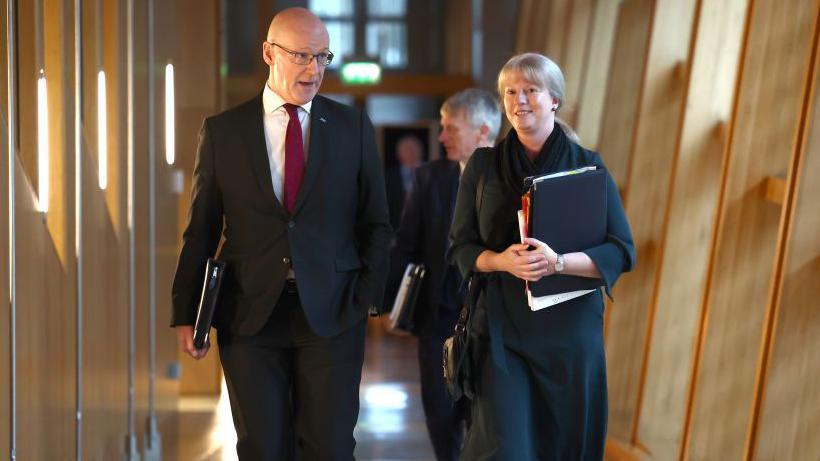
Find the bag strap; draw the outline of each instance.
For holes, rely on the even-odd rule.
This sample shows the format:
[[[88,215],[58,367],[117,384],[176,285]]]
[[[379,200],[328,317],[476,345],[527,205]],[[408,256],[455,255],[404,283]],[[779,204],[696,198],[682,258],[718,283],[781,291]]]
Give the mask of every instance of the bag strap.
[[[463,281],[467,288],[467,293],[465,298],[465,302],[461,310],[458,323],[464,328],[469,329],[471,323],[470,314],[471,306],[477,302],[477,295],[480,289],[479,283],[480,275],[472,270]],[[489,168],[491,158],[488,154],[488,159],[481,170],[476,189],[476,215],[479,215],[483,203],[484,189],[486,178]]]

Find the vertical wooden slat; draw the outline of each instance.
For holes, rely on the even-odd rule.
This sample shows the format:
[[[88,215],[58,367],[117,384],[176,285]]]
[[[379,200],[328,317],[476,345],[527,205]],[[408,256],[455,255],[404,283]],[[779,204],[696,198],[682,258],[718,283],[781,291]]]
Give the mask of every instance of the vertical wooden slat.
[[[785,173],[796,146],[804,95],[804,86],[809,66],[813,33],[818,5],[817,1],[789,1],[755,0],[739,89],[738,106],[723,188],[716,244],[710,264],[710,279],[706,302],[707,327],[700,352],[702,361],[695,377],[690,439],[685,449],[690,457],[697,459],[738,459],[743,457],[747,431],[750,422],[759,350],[763,339],[764,321],[781,216],[780,208],[763,200],[760,188],[766,177]],[[727,373],[727,363],[731,363],[731,371]]]
[[[820,217],[816,205],[820,195],[820,183],[810,176],[820,171],[820,122],[820,92],[817,85],[820,80],[820,60],[818,56],[820,33],[815,23],[813,73],[806,83],[811,86],[805,98],[806,108],[803,141],[796,152],[787,180],[788,184],[779,240],[780,251],[770,307],[771,333],[768,346],[763,351],[756,393],[757,401],[747,441],[747,459],[807,459],[820,454],[820,441],[815,430],[820,424],[820,406],[812,403],[820,402],[820,388],[816,384],[820,379],[820,311],[816,307],[820,294],[820,247],[817,231],[820,227]]]
[[[66,33],[66,24],[71,16],[68,8],[62,1],[45,0],[41,26],[43,34],[43,63],[48,86],[49,150],[49,210],[45,215],[36,210],[37,195],[22,164],[18,164],[15,182],[16,198],[17,300],[17,354],[16,453],[19,459],[58,459],[75,452],[75,345],[73,287],[67,252],[71,236],[67,229],[67,196],[71,186],[65,170],[70,162],[66,155],[71,145],[66,136],[66,122],[73,119],[73,110],[67,106],[68,78],[67,63],[72,55],[70,35]],[[16,78],[36,85],[38,75],[22,71]],[[37,104],[27,104],[28,112],[37,117]],[[37,156],[35,144],[27,146],[27,154]],[[48,434],[48,443],[43,443],[43,434]],[[20,31],[28,29],[21,24]]]
[[[722,160],[726,144],[726,129],[731,113],[748,0],[701,0],[693,45],[685,114],[678,152],[673,165],[673,179],[661,234],[663,240],[662,255],[654,280],[653,306],[655,313],[644,391],[636,435],[654,456],[669,460],[678,454],[683,435],[688,385],[693,362],[692,345],[697,333],[699,314],[697,307],[705,286],[705,270],[708,263],[716,217]]]
[[[655,0],[625,0],[620,5],[606,93],[602,110],[599,149],[615,182],[620,188],[624,188],[631,156],[633,139],[643,75],[648,47],[650,27]]]
[[[596,0],[592,20],[590,27],[589,52],[586,57],[586,62],[579,90],[581,97],[577,104],[578,110],[575,126],[584,146],[594,150],[599,148],[599,137],[607,79],[608,79],[614,46],[616,25],[618,20],[619,3],[603,0]]]
[[[170,23],[177,31],[175,47],[162,50],[176,65],[177,150],[178,154],[176,168],[183,170],[187,185],[180,197],[179,213],[183,216],[187,215],[190,197],[190,186],[197,144],[197,134],[204,118],[219,112],[219,60],[215,54],[204,59],[196,52],[201,46],[201,42],[218,43],[218,33],[216,29],[201,31],[202,25],[218,21],[219,2],[215,0],[204,2],[196,0],[177,1],[176,11],[171,14],[175,21]],[[218,395],[221,374],[217,351],[212,349],[205,359],[197,361],[180,352],[179,360],[183,363],[183,374],[180,386],[181,393]],[[261,91],[264,82],[260,80],[256,91]],[[178,229],[178,235],[182,235],[182,229]]]
[[[687,74],[686,69],[696,1],[658,0],[655,5],[652,30],[644,75],[644,82],[639,109],[630,169],[626,185],[625,205],[639,259],[636,269],[620,281],[612,308],[609,329],[619,333],[610,335],[607,340],[607,354],[609,362],[618,365],[609,367],[608,372],[611,400],[611,434],[620,438],[632,440],[641,389],[643,364],[652,312],[650,308],[653,278],[658,262],[657,248],[662,244],[661,227],[669,189],[672,160],[678,144],[684,106],[683,100]]]
[[[84,287],[83,324],[85,335],[83,342],[83,415],[82,448],[85,459],[120,459],[126,450],[128,392],[127,385],[128,355],[127,345],[128,319],[127,248],[128,237],[125,227],[125,194],[126,172],[125,152],[126,112],[123,105],[125,93],[125,1],[103,2],[101,37],[94,28],[97,11],[93,0],[87,0],[84,10],[84,41],[85,109],[84,120],[86,137],[82,192],[84,200],[82,223],[85,244],[83,256]],[[106,73],[108,136],[108,188],[103,192],[98,187],[97,102],[97,75],[102,66]],[[102,46],[102,63],[94,59]]]
[[[549,8],[546,16],[542,16],[539,22],[542,26],[546,25],[545,41],[542,45],[544,54],[548,56],[560,66],[564,67],[566,55],[564,54],[567,31],[569,27],[568,21],[571,8],[571,0],[552,0],[543,3],[549,3]]]
[[[579,102],[582,96],[581,92],[583,77],[588,61],[587,57],[589,50],[588,43],[594,10],[594,0],[574,0],[570,6],[569,11],[570,18],[566,32],[566,39],[564,45],[562,68],[566,79],[566,93],[564,105],[558,115],[571,126],[575,126]]]

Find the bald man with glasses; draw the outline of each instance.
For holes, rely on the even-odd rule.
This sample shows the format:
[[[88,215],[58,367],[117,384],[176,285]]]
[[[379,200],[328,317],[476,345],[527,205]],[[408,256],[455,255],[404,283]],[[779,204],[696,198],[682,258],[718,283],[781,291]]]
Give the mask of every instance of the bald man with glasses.
[[[261,93],[248,102],[204,120],[194,172],[192,201],[173,287],[173,321],[181,348],[197,360],[209,351],[193,347],[192,331],[207,258],[214,256],[222,236],[225,240],[219,257],[228,264],[214,321],[238,439],[237,450],[240,460],[352,460],[354,448],[353,430],[359,413],[359,394],[367,315],[381,302],[391,234],[382,172],[376,149],[372,124],[365,113],[317,95],[325,69],[333,60],[326,26],[305,8],[288,8],[273,17],[261,55],[271,71]]]

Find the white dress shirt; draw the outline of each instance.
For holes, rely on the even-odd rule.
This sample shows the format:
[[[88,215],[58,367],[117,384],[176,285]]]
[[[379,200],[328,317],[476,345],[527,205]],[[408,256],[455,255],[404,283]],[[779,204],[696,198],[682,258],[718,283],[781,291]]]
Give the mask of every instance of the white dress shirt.
[[[285,101],[265,84],[263,92],[264,127],[266,145],[270,167],[273,187],[277,199],[283,204],[285,160],[285,144],[287,127],[289,120],[289,116],[283,105]],[[309,144],[310,122],[310,113],[312,100],[297,108],[302,131],[303,149],[305,160],[305,166],[307,166]]]

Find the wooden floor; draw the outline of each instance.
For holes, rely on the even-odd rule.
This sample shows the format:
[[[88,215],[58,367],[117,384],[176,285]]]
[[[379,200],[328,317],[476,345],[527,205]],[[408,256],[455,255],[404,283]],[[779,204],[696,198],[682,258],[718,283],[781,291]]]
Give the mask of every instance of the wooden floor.
[[[421,402],[415,338],[385,334],[379,321],[369,323],[364,370],[360,396],[361,408],[355,435],[357,442],[355,456],[358,461],[423,461],[435,460],[426,430]],[[231,418],[227,395],[223,392],[223,398],[182,398],[178,412],[162,419],[161,426],[163,437],[163,460],[196,461],[221,461],[236,460],[235,445],[236,437]]]

